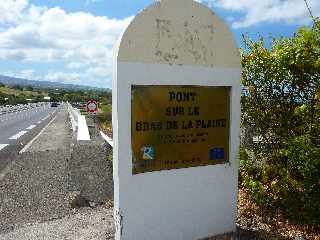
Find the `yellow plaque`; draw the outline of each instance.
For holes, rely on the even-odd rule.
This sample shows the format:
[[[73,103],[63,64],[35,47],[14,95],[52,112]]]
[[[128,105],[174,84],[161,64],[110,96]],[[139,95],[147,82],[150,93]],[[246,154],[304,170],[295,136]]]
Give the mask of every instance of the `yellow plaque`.
[[[138,86],[136,85],[132,87],[132,114],[131,129],[133,162],[133,174],[156,171],[211,165],[228,162],[229,158],[230,95],[230,87],[184,86]]]

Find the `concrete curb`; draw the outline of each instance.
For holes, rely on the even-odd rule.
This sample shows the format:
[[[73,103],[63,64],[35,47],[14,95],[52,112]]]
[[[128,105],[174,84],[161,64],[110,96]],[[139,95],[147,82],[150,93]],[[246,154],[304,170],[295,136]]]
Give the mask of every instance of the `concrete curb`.
[[[100,132],[100,133],[103,139],[113,148],[113,140],[108,136],[101,131]]]
[[[72,128],[74,132],[77,131],[77,141],[90,141],[90,136],[88,128],[86,121],[85,116],[81,115],[79,111],[76,110],[78,109],[73,108],[68,102],[68,110],[71,122]]]

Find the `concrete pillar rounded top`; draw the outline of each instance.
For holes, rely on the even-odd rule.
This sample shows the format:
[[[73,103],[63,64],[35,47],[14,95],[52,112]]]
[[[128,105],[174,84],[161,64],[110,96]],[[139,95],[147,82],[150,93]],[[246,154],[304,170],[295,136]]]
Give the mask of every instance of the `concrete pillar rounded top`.
[[[208,8],[192,0],[161,0],[148,7],[135,17],[126,30],[123,35],[116,54],[118,61],[137,62],[155,64],[186,65],[195,65],[213,68],[225,67],[226,68],[240,68],[240,55],[234,39],[233,35],[226,25]]]

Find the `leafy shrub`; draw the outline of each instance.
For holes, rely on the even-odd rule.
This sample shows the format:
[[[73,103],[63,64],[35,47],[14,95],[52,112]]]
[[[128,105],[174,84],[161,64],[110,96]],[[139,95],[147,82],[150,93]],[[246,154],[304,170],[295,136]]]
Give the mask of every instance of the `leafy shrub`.
[[[255,42],[245,37],[245,48],[242,52],[242,61],[243,69],[242,82],[245,90],[242,95],[241,101],[242,107],[242,128],[254,128],[256,133],[263,141],[254,145],[244,144],[240,151],[240,176],[241,184],[250,190],[253,199],[262,204],[272,207],[281,207],[294,221],[320,224],[320,146],[319,142],[320,128],[320,34],[318,21],[312,29],[302,28],[291,38],[272,39],[272,47],[266,48],[263,38]]]
[[[101,123],[111,122],[112,120],[112,113],[110,112],[102,112],[104,113],[99,113],[97,116],[98,121]]]

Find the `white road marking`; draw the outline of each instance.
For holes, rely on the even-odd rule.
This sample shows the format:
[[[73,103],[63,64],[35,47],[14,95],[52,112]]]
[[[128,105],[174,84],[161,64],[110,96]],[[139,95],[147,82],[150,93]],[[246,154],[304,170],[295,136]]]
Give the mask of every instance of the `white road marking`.
[[[20,132],[16,134],[9,138],[9,140],[16,140],[22,136],[26,133],[28,132],[26,131],[20,131]]]
[[[41,120],[44,121],[49,118],[50,115],[46,116],[46,117]]]
[[[42,122],[42,121],[41,120],[36,123],[39,124]]]
[[[30,130],[36,127],[36,125],[31,125],[27,128],[25,129]]]
[[[10,144],[0,144],[0,151],[9,145]]]
[[[44,128],[40,131],[38,135],[36,135],[23,149],[18,153],[20,154],[25,153],[23,152],[27,151],[28,147],[29,149],[30,147],[37,138],[44,132],[47,128],[57,117],[56,115]]]

